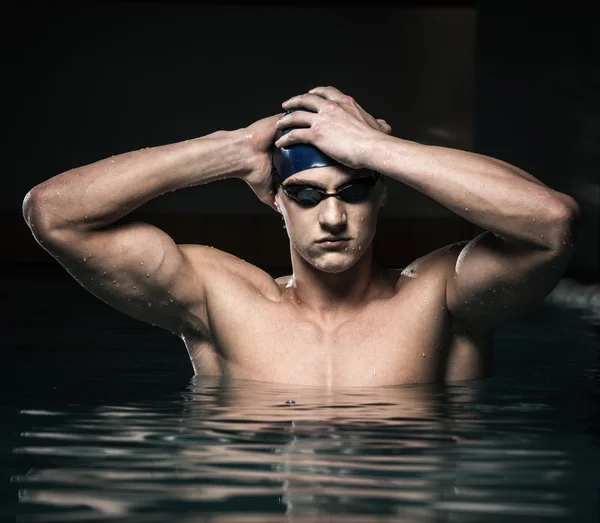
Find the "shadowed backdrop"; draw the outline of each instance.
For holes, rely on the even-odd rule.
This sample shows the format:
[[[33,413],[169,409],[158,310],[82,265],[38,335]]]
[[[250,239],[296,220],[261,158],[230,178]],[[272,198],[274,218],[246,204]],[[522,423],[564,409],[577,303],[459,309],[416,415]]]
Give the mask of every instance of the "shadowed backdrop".
[[[598,231],[600,191],[596,171],[598,120],[598,53],[592,45],[594,24],[584,11],[553,8],[537,10],[494,5],[407,3],[394,7],[345,7],[332,3],[295,5],[182,2],[89,2],[78,4],[62,3],[18,8],[11,17],[10,44],[3,49],[8,70],[8,112],[11,125],[7,145],[6,187],[0,194],[0,217],[11,240],[0,245],[0,262],[6,267],[58,264],[35,242],[21,216],[21,203],[29,188],[65,170],[126,151],[189,139],[218,130],[243,127],[260,118],[281,111],[281,101],[318,85],[333,85],[356,98],[372,115],[388,120],[394,135],[412,140],[482,152],[515,163],[554,188],[574,196],[582,206],[586,219],[582,241],[567,274],[587,281],[598,280]],[[163,195],[138,209],[136,215],[165,229],[176,241],[213,245],[272,271],[289,269],[289,245],[279,215],[258,201],[248,186],[240,180],[227,180]],[[395,181],[389,181],[389,201],[382,211],[375,246],[383,265],[399,267],[440,246],[473,237],[480,230],[431,199]]]

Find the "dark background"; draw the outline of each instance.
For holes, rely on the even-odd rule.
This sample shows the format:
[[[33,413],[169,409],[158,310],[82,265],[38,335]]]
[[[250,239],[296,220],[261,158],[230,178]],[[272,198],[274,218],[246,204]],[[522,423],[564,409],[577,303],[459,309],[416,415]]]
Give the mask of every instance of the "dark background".
[[[507,2],[400,2],[394,7],[349,7],[339,2],[276,3],[192,2],[57,2],[46,5],[20,4],[5,19],[4,71],[6,120],[4,190],[0,192],[0,211],[6,240],[0,248],[2,270],[57,268],[57,263],[35,242],[21,216],[21,203],[29,188],[67,169],[125,151],[187,139],[217,130],[243,127],[264,116],[281,112],[280,101],[317,85],[333,85],[356,98],[369,112],[390,122],[395,136],[486,153],[517,164],[554,188],[575,197],[585,213],[584,232],[575,258],[565,274],[585,282],[599,281],[599,227],[600,181],[597,173],[600,75],[596,17],[589,10],[564,6],[522,8]],[[229,180],[168,194],[148,203],[136,212],[167,231],[178,241],[211,244],[266,268],[286,271],[289,265],[289,246],[278,215],[258,201],[246,184],[239,180]],[[473,237],[479,230],[426,196],[396,182],[389,183],[390,198],[382,213],[375,245],[384,264],[399,267],[444,244]]]
[[[223,129],[234,129],[281,110],[280,101],[318,85],[333,85],[356,98],[369,112],[390,122],[396,137],[485,153],[519,165],[550,186],[575,197],[584,212],[584,228],[577,252],[565,275],[585,283],[600,282],[600,177],[598,173],[600,114],[600,58],[597,19],[590,10],[541,2],[527,9],[510,2],[423,2],[351,8],[340,2],[271,3],[137,2],[67,2],[3,4],[2,87],[4,124],[0,194],[0,342],[2,350],[0,405],[3,423],[4,477],[0,479],[0,508],[16,503],[18,486],[9,476],[23,473],[24,462],[10,451],[21,443],[27,421],[17,415],[20,409],[65,409],[65,405],[106,405],[158,400],[186,388],[193,371],[182,342],[169,333],[125,316],[89,294],[36,243],[22,218],[21,205],[27,190],[60,172],[126,151],[183,140]],[[135,212],[164,229],[178,241],[215,245],[277,274],[289,271],[289,246],[279,216],[259,202],[243,181],[229,180],[164,195]],[[564,418],[565,428],[576,419],[597,431],[595,402],[589,401],[590,418],[576,415],[588,406],[587,396],[572,396],[598,376],[597,327],[593,336],[588,326],[560,310],[504,328],[498,337],[496,373],[507,375],[510,392],[536,387],[558,373],[570,381],[559,394],[564,401],[576,402],[575,419]],[[385,265],[400,267],[440,246],[473,237],[479,230],[434,201],[401,184],[388,181],[389,199],[381,214],[375,246]]]

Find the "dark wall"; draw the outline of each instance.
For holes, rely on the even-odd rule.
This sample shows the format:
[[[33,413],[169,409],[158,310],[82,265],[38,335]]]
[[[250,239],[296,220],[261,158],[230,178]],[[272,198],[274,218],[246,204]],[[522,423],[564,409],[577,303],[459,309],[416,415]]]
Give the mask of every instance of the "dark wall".
[[[418,141],[471,149],[472,141],[475,10],[468,7],[347,8],[334,5],[294,6],[151,2],[86,2],[22,6],[11,16],[12,40],[4,49],[10,83],[8,108],[10,125],[8,171],[14,173],[6,190],[0,192],[0,211],[4,224],[15,229],[15,241],[0,247],[0,260],[13,263],[54,261],[34,242],[20,215],[23,197],[31,187],[65,170],[130,150],[183,140],[222,129],[237,129],[265,116],[281,112],[281,101],[318,85],[333,85],[356,98],[369,112],[390,122],[395,135]],[[259,264],[290,258],[279,216],[255,198],[249,187],[240,180],[227,180],[165,195],[141,207],[145,218],[165,228],[176,240],[213,244]],[[473,236],[471,225],[426,196],[397,182],[390,182],[388,203],[382,212],[380,230],[392,230],[393,238],[378,239],[388,264],[403,265],[428,249]],[[240,236],[255,240],[232,244],[227,239]],[[251,245],[271,245],[270,255]]]
[[[368,111],[391,122],[395,135],[471,147],[474,14],[473,9],[405,8],[281,7],[257,4],[212,6],[200,3],[136,2],[84,2],[79,5],[37,7],[21,16],[10,53],[17,69],[13,77],[16,138],[13,148],[17,158],[27,158],[27,164],[17,163],[14,190],[0,194],[0,209],[18,208],[28,188],[66,169],[129,150],[182,140],[223,129],[241,128],[260,118],[282,111],[281,101],[318,85],[334,85],[356,98]],[[269,213],[244,184],[235,180],[183,191],[157,199],[145,208],[162,212],[233,213]],[[401,203],[386,207],[388,214],[447,214],[446,210],[397,184],[392,195]]]
[[[478,7],[477,20],[475,149],[519,165],[553,188],[571,195],[579,202],[584,214],[583,230],[576,256],[569,268],[569,274],[583,281],[600,281],[600,174],[600,46],[598,39],[600,28],[597,15],[580,7],[549,7],[529,9],[511,7],[510,2],[481,2]]]

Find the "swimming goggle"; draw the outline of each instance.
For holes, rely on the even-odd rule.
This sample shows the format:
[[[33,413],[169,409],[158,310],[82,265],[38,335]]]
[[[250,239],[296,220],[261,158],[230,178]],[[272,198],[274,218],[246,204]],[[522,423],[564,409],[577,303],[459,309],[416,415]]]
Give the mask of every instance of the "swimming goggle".
[[[292,184],[284,185],[280,184],[283,191],[287,196],[294,200],[302,206],[311,207],[316,205],[326,198],[333,197],[338,197],[343,201],[349,203],[356,203],[364,201],[368,198],[370,192],[381,176],[378,172],[373,176],[357,178],[345,184],[333,193],[329,193],[319,188],[308,185]]]

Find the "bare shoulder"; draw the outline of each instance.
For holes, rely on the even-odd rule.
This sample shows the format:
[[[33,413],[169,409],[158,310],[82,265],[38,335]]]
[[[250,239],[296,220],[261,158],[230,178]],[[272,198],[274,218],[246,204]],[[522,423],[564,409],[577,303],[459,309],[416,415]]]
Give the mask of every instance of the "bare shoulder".
[[[462,241],[444,246],[417,259],[402,270],[401,280],[413,281],[418,291],[428,288],[430,296],[437,294],[439,302],[443,303],[447,313],[446,317],[451,334],[447,355],[445,380],[449,382],[483,378],[491,375],[493,363],[493,329],[479,322],[468,322],[451,314],[448,308],[447,285],[454,272],[458,259],[469,241]]]
[[[469,244],[469,240],[458,242],[444,246],[418,258],[402,269],[398,278],[397,289],[407,281],[415,281],[417,287],[423,286],[434,287],[439,289],[440,294],[443,298],[447,307],[447,300],[446,291],[449,279],[454,273],[457,262],[464,248]],[[483,335],[488,335],[490,330],[481,328],[476,324],[467,324],[453,317],[452,319],[453,327],[458,330],[466,330]]]
[[[204,276],[205,286],[218,288],[220,286],[228,287],[232,284],[239,286],[249,287],[270,299],[277,299],[280,294],[279,286],[271,275],[264,270],[234,255],[213,247],[193,244],[179,244],[179,248],[188,261],[194,273]]]
[[[414,274],[426,274],[441,271],[442,274],[454,266],[463,248],[468,244],[468,240],[455,243],[444,246],[418,258],[408,265],[403,270],[403,274],[409,275]]]
[[[439,285],[444,285],[462,250],[468,242],[463,241],[453,244],[444,246],[420,257],[411,262],[403,268],[387,269],[387,277],[392,280],[398,290],[409,281],[414,280],[418,280],[420,284],[425,284],[425,280],[435,280],[434,284]]]

